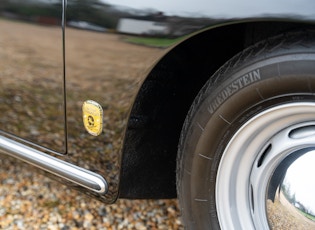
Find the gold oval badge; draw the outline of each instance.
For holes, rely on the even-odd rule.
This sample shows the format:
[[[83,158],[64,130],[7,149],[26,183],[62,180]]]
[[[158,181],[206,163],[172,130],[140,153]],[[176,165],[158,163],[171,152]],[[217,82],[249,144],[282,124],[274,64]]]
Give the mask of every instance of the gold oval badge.
[[[82,107],[83,116],[83,120],[84,126],[88,133],[89,133],[94,136],[97,136],[101,134],[103,127],[103,110],[101,106],[96,102],[91,100],[86,100],[88,101],[85,101]]]

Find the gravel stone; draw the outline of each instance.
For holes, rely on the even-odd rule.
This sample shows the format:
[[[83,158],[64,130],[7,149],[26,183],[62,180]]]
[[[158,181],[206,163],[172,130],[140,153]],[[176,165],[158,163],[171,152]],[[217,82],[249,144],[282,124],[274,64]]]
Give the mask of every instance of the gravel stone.
[[[155,230],[162,229],[183,229],[179,216],[179,209],[177,199],[165,200],[126,200],[120,199],[115,204],[109,205],[104,204],[56,182],[33,170],[33,167],[23,163],[19,164],[0,154],[0,179],[1,183],[0,190],[0,229],[16,230],[23,229],[46,230],[71,230],[90,229],[105,230],[134,229],[140,230],[149,229]],[[12,167],[13,162],[16,164]]]

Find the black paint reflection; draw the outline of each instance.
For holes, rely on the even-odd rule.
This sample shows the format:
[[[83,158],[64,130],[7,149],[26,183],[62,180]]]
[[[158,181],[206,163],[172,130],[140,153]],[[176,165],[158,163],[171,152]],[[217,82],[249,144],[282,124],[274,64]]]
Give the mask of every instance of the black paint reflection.
[[[63,91],[63,67],[62,44],[62,31],[60,26],[62,15],[62,8],[61,1],[51,1],[47,2],[39,1],[26,1],[7,0],[1,1],[0,8],[0,26],[1,30],[0,43],[0,108],[1,112],[0,121],[0,129],[6,132],[36,143],[59,152],[65,152],[65,145]]]
[[[173,16],[167,16],[157,10],[130,10],[106,4],[100,1],[74,0],[67,1],[65,45],[66,57],[67,122],[68,154],[64,159],[81,167],[100,173],[109,182],[110,192],[104,199],[111,202],[117,196],[122,140],[127,122],[128,112],[139,87],[149,69],[157,58],[164,54],[167,50],[160,47],[167,47],[179,41],[177,38],[214,22],[207,19],[184,18]],[[1,111],[5,111],[0,118],[0,129],[6,132],[23,138],[59,152],[65,152],[65,137],[63,81],[63,50],[61,22],[62,16],[62,0],[41,1],[25,1],[7,0],[2,2],[0,8],[1,20],[1,32],[6,36],[1,36],[0,64],[1,84],[0,89]],[[99,103],[104,111],[103,132],[96,137],[89,135],[84,128],[82,120],[82,105],[85,100],[93,100]]]
[[[110,192],[106,197],[107,202],[111,202],[117,195],[120,157],[120,153],[124,131],[127,121],[129,108],[145,74],[145,70],[153,63],[156,57],[166,51],[163,49],[136,45],[126,42],[124,37],[118,34],[109,32],[103,33],[96,31],[67,27],[66,32],[66,54],[67,101],[68,135],[69,159],[75,164],[97,172],[104,176],[110,183],[109,188]],[[85,100],[92,100],[97,102],[102,106],[104,115],[103,122],[103,132],[97,137],[91,135],[84,129],[82,118],[82,106]]]

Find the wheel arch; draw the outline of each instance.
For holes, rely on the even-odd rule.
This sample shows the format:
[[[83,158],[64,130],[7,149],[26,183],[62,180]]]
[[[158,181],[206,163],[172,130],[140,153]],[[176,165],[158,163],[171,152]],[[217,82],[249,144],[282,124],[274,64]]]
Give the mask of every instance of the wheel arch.
[[[271,36],[293,30],[300,30],[315,26],[311,24],[271,20],[269,21],[254,21],[222,24],[222,26],[210,28],[190,37],[170,50],[155,66],[144,81],[137,95],[131,111],[125,135],[124,144],[122,151],[119,196],[123,198],[176,198],[176,161],[177,149],[180,133],[187,113],[195,97],[203,85],[215,71],[233,56],[250,45]]]

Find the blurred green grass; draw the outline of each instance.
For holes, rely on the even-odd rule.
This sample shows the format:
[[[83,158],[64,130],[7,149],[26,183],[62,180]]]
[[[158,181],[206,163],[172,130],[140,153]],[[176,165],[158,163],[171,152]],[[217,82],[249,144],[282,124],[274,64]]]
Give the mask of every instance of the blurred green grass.
[[[161,38],[143,37],[125,37],[124,40],[126,42],[141,45],[152,47],[165,48],[166,48],[173,45],[182,40],[183,40],[183,37],[175,38]]]

